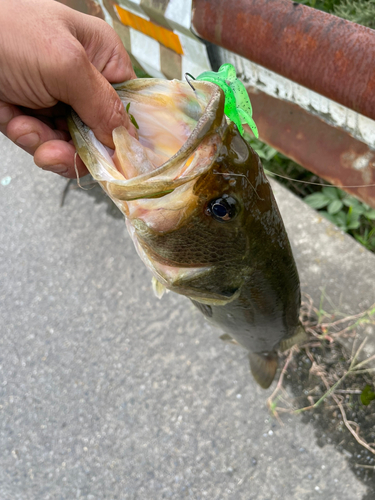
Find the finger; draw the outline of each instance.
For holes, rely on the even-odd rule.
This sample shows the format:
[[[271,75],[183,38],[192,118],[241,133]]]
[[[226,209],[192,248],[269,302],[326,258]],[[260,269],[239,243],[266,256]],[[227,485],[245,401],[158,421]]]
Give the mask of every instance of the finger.
[[[46,82],[47,89],[51,96],[72,106],[86,125],[92,129],[98,140],[107,146],[114,148],[112,137],[112,131],[117,127],[122,125],[126,127],[131,135],[136,136],[136,130],[130,121],[123,105],[115,90],[104,76],[91,64],[83,47],[73,36],[66,47],[57,66]],[[76,76],[71,79],[71,75]]]
[[[67,141],[71,138],[68,133],[60,130],[53,129],[45,123],[34,117],[25,115],[19,115],[11,119],[6,128],[6,133],[7,137],[30,154],[34,154],[37,149],[44,143],[48,141],[55,140]]]
[[[102,72],[103,76],[111,83],[119,83],[133,79],[137,78],[132,65],[130,58],[121,42],[120,41],[120,45],[108,61]]]
[[[117,83],[136,78],[129,55],[126,51],[118,34],[106,23],[100,19],[80,15],[76,23],[77,30],[75,35],[84,48],[90,61],[101,74],[111,83]],[[93,37],[93,31],[95,31],[95,37]]]
[[[131,123],[122,102],[113,88],[102,74],[89,62],[86,70],[81,73],[77,81],[70,80],[67,82],[69,87],[67,101],[77,113],[85,124],[87,124],[93,131],[98,140],[110,148],[114,148],[112,133],[114,129],[122,125],[126,127],[130,134],[135,137],[137,136],[136,129]]]
[[[0,132],[2,132],[5,136],[6,134],[6,130],[9,123],[14,117],[20,115],[21,111],[15,106],[2,101],[0,101]]]
[[[77,175],[74,166],[76,163],[77,170],[80,177],[87,175],[88,171],[76,152],[74,145],[68,142],[56,140],[52,140],[42,144],[35,152],[34,157],[34,161],[37,166],[45,170],[53,172],[68,178],[76,178]]]

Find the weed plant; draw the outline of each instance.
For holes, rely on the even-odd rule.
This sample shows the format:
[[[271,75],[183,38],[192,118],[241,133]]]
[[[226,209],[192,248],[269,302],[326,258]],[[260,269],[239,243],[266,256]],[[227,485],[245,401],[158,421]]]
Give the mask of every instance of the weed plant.
[[[298,3],[321,10],[326,12],[333,13],[335,8],[342,3],[342,0],[297,0]]]
[[[375,29],[375,0],[296,0],[300,3],[333,14],[337,16],[373,29]]]

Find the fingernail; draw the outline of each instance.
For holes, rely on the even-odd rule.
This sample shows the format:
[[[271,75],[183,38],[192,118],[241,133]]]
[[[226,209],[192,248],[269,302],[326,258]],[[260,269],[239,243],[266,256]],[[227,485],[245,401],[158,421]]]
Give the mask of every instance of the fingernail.
[[[40,141],[39,135],[36,133],[30,133],[19,137],[16,141],[17,144],[24,147],[33,147],[37,145]]]
[[[13,116],[13,112],[12,110],[9,106],[5,105],[6,106],[0,107],[0,123],[1,125],[6,124],[11,120]]]

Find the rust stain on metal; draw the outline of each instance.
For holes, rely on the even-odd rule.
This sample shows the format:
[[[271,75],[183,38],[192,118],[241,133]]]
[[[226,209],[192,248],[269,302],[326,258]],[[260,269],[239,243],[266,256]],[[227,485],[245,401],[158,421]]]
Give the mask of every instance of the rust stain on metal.
[[[303,5],[294,3],[289,0],[238,0],[232,3],[225,0],[194,0],[193,18],[192,22],[195,30],[202,38],[247,58],[308,88],[366,116],[375,120],[375,31]]]
[[[375,184],[375,153],[365,144],[352,137],[344,131],[328,124],[316,116],[312,115],[295,104],[280,100],[270,96],[258,90],[247,88],[253,106],[254,118],[257,124],[261,140],[262,140],[314,173],[362,200],[366,203],[375,208],[375,186],[350,188],[344,186],[358,186]]]

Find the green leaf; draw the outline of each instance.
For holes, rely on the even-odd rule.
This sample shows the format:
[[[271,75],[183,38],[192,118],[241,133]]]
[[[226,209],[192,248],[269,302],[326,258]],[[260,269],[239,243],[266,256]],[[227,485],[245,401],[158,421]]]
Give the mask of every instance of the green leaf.
[[[318,212],[335,225],[340,229],[346,232],[348,230],[346,222],[346,217],[344,213],[345,212],[338,212],[337,214],[333,215],[325,211],[320,211]]]
[[[275,157],[278,151],[273,148],[268,146],[267,147],[264,152],[265,158],[268,161]]]
[[[358,229],[360,226],[360,222],[355,220],[347,224],[347,229],[349,230]]]
[[[274,157],[277,153],[277,151],[272,148],[261,148],[252,146],[252,147],[256,152],[259,156],[259,157],[268,161]]]
[[[336,219],[336,224],[342,229],[346,231],[347,229],[347,217],[345,213],[341,211],[335,215]]]
[[[375,394],[369,384],[367,384],[362,391],[360,397],[362,404],[366,406],[370,404],[371,401],[375,399]]]
[[[331,222],[336,225],[338,225],[335,215],[332,215],[325,211],[320,211],[319,213],[325,217],[325,218]]]
[[[258,155],[261,159],[266,159],[266,156],[262,149],[258,149],[252,146],[252,148]]]
[[[364,246],[367,246],[368,243],[366,239],[358,234],[356,234],[358,233],[354,234],[354,238],[360,243]]]
[[[328,213],[333,215],[338,213],[341,209],[343,206],[342,200],[336,199],[335,200],[331,201],[328,207]]]
[[[304,198],[304,200],[307,204],[313,208],[317,209],[322,208],[328,205],[331,200],[325,196],[322,192],[316,192]]]
[[[126,107],[126,111],[128,114],[129,118],[131,122],[135,127],[137,129],[139,129],[139,126],[136,120],[132,114],[130,113],[129,112],[130,105],[131,103],[129,102]]]
[[[355,215],[357,218],[362,215],[365,215],[367,211],[366,206],[354,198],[352,197],[348,197],[343,200],[344,205],[346,205],[349,209],[348,213],[351,214]]]
[[[361,203],[357,199],[352,196],[347,195],[343,200],[344,205],[345,205],[348,207],[357,207],[361,206]]]
[[[360,224],[359,221],[361,214],[356,208],[350,207],[346,217],[346,222],[349,228],[349,225],[357,225],[350,228],[355,228],[359,227]]]
[[[132,114],[129,114],[130,121],[132,122],[136,129],[139,129],[139,126],[136,120]]]
[[[371,220],[375,220],[375,209],[371,209],[364,214],[367,219]]]
[[[338,200],[339,198],[339,193],[338,195],[339,190],[333,187],[323,187],[322,190],[322,192],[328,199],[333,200]]]
[[[275,157],[278,153],[277,150],[255,138],[245,131],[244,134],[244,138],[248,143],[249,141],[250,145],[259,156],[259,157],[268,161]]]
[[[147,73],[142,69],[139,68],[135,66],[133,68],[135,73],[138,79],[139,78],[152,78],[152,76]]]
[[[359,206],[355,206],[351,207],[353,212],[354,213],[358,214],[358,216],[364,215],[366,211],[364,207],[361,205]]]

